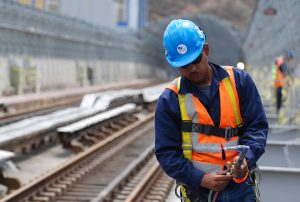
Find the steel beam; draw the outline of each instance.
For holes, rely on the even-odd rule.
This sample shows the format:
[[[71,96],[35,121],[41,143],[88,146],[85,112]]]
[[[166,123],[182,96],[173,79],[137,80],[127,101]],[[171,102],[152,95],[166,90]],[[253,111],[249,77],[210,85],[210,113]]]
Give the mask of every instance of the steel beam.
[[[274,125],[269,125],[269,131],[268,140],[277,140],[286,141],[293,140],[299,138],[300,138],[300,130],[299,126],[291,125],[280,125],[272,124]]]
[[[259,159],[258,164],[258,165],[265,166],[275,166],[281,167],[300,168],[300,160],[299,156],[300,152],[300,144],[299,140],[297,141],[268,141],[266,147],[266,151],[264,155]]]
[[[273,202],[294,201],[299,201],[300,197],[300,168],[293,168],[273,167],[261,166],[260,169],[261,178],[260,181],[259,188],[261,196],[263,202]]]

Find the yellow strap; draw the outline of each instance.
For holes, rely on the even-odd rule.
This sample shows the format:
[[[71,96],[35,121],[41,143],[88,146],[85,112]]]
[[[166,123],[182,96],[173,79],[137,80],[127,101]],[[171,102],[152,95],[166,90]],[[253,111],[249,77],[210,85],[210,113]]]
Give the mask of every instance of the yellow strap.
[[[187,197],[186,190],[184,186],[180,186],[180,191],[183,198],[185,198],[184,201],[185,202],[191,202]]]
[[[177,82],[177,88],[179,92],[181,80],[181,77],[178,77]]]
[[[192,158],[192,148],[191,137],[191,133],[189,132],[182,132],[182,147],[183,153],[185,158],[190,159]],[[181,116],[182,120],[191,120],[187,113],[186,106],[186,95],[180,94],[178,94],[179,105],[180,107]],[[179,93],[181,77],[178,78],[177,87]]]
[[[185,158],[190,159],[192,159],[192,150],[191,137],[191,133],[187,132],[182,132],[182,142],[183,140],[182,147],[183,153]]]
[[[230,100],[233,107],[235,118],[236,116],[236,120],[237,126],[241,125],[242,121],[241,120],[238,112],[238,108],[235,97],[233,87],[232,85],[229,77],[226,77],[223,81],[225,85],[225,87],[229,95]]]
[[[180,107],[181,115],[182,120],[190,120],[190,118],[187,113],[187,110],[185,105],[186,99],[186,95],[182,94],[178,94],[178,98]]]
[[[182,146],[184,157],[190,159],[192,158],[192,148],[191,137],[191,133],[189,132],[182,132]],[[185,102],[186,100],[186,96],[182,94],[178,94],[179,103],[180,107],[180,109],[182,120],[190,120],[190,118],[187,113],[186,108]]]

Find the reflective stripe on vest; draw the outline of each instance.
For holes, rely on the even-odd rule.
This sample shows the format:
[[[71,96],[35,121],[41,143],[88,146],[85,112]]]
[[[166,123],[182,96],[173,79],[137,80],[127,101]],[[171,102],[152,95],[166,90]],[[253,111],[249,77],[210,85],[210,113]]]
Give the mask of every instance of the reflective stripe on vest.
[[[224,160],[222,159],[221,144],[225,147],[237,145],[237,137],[233,137],[229,140],[226,140],[225,137],[221,137],[194,132],[182,132],[182,147],[184,156],[192,161],[195,167],[206,172],[213,172],[221,170],[227,161],[233,161],[233,159],[237,153],[236,151],[226,151],[227,158]],[[219,89],[220,95],[220,128],[225,128],[229,126],[235,128],[242,125],[242,120],[239,105],[239,98],[236,89],[232,67],[226,67],[229,77],[224,78],[220,83]],[[214,124],[206,109],[198,99],[190,93],[186,94],[179,94],[181,80],[181,76],[172,82],[168,87],[170,89],[177,93],[180,107],[181,117],[183,121],[191,121],[194,123],[213,125]]]
[[[192,162],[195,168],[200,169],[198,170],[202,170],[208,173],[211,173],[216,172],[222,170],[223,170],[223,165],[214,164],[204,163],[198,161],[192,160]]]
[[[193,117],[194,112],[191,116],[191,112],[188,111],[188,107],[184,107],[187,105],[188,106],[189,104],[187,103],[191,103],[191,99],[186,97],[189,97],[187,96],[182,94],[178,94],[178,92],[180,88],[181,81],[181,77],[179,77],[175,79],[166,87],[168,88],[175,92],[178,96],[178,97],[180,108],[182,119],[183,120],[193,120],[189,117]],[[197,135],[199,134],[195,132],[182,132],[182,147],[183,153],[185,158],[192,159],[192,147],[191,136],[192,134]],[[198,119],[198,117],[196,117],[193,119]],[[185,106],[183,107],[180,106]]]
[[[239,97],[237,92],[234,78],[233,67],[229,66],[225,68],[229,75],[229,78],[227,77],[223,79],[220,83],[219,89],[220,93],[220,100],[221,116],[224,118],[220,120],[220,128],[224,128],[229,125],[227,121],[229,121],[227,119],[231,120],[233,122],[232,125],[234,125],[233,129],[237,126],[241,126],[242,124],[242,120],[240,112],[239,103]],[[228,98],[230,101],[231,105],[228,105]]]

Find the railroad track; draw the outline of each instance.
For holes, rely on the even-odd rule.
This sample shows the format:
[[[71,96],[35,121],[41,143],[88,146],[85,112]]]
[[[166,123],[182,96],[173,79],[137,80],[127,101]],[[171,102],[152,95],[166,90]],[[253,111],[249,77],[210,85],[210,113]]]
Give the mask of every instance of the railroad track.
[[[144,89],[141,96],[140,92],[125,91],[119,94],[119,97],[113,96],[110,100],[109,106],[119,105],[125,102],[132,101],[139,103],[141,105],[129,104],[118,107],[99,113],[102,109],[101,107],[84,109],[76,108],[70,108],[58,111],[42,116],[35,117],[18,122],[7,127],[0,127],[0,149],[11,151],[15,153],[15,159],[22,159],[23,154],[29,156],[35,153],[36,149],[48,148],[54,146],[60,141],[63,147],[76,153],[79,153],[99,142],[119,130],[134,122],[138,119],[134,114],[141,112],[148,113],[152,113],[156,102],[157,96],[155,92],[162,89],[155,87],[155,91],[151,88]],[[0,183],[6,185],[9,194],[14,190],[19,189],[21,185],[21,181],[15,176],[4,176]],[[3,183],[12,179],[19,183]],[[101,102],[105,106],[109,105],[105,102]],[[83,132],[85,127],[87,132]],[[153,95],[149,98],[149,94]],[[97,98],[97,101],[101,100]]]
[[[44,93],[41,95],[36,94],[28,96],[24,96],[24,98],[20,99],[15,96],[12,98],[8,98],[0,99],[0,126],[7,124],[26,118],[31,117],[35,115],[40,115],[39,113],[45,114],[44,113],[52,111],[51,109],[57,108],[57,109],[66,107],[67,106],[72,106],[77,105],[81,102],[82,98],[85,94],[92,94],[98,92],[103,92],[109,90],[119,90],[127,88],[134,88],[141,89],[156,84],[157,82],[150,81],[144,80],[128,82],[126,84],[122,83],[117,84],[109,84],[105,86],[97,87],[89,87],[85,89],[81,88],[75,91],[72,89],[65,93],[58,92],[56,93]]]
[[[48,145],[55,144],[59,142],[59,137],[57,136],[56,129],[59,127],[70,124],[77,121],[90,117],[103,112],[102,110],[95,109],[91,108],[87,109],[82,109],[77,107],[73,107],[57,111],[43,116],[39,116],[24,120],[4,127],[0,127],[0,149],[14,152],[18,156],[29,153],[35,149],[44,147]],[[122,101],[126,103],[126,100]]]
[[[77,155],[69,161],[44,176],[37,179],[15,191],[12,192],[1,200],[11,202],[26,201],[90,201],[100,196],[104,196],[103,200],[111,195],[108,193],[114,193],[113,189],[117,188],[126,181],[128,181],[128,177],[139,171],[143,166],[150,162],[155,162],[153,155],[153,113],[145,115],[137,121],[125,127],[118,131],[111,134],[104,139]]]
[[[150,169],[145,168],[136,175],[124,186],[123,186],[121,191],[115,194],[111,201],[114,202],[118,202],[122,201],[129,202],[152,202],[154,201],[165,202],[170,192],[174,182],[171,178],[166,175],[160,167],[157,161],[155,160]],[[97,202],[101,200],[96,199],[92,202]],[[146,170],[148,171],[143,171]]]
[[[119,106],[126,103],[136,103],[146,110],[150,111],[154,110],[158,92],[160,92],[165,84],[162,84],[157,86],[144,88],[144,89],[135,91],[131,89],[116,91],[111,91],[90,95],[96,100],[87,100],[88,104],[94,103],[97,107],[84,105],[84,107],[71,107],[50,113],[47,113],[47,110],[42,112],[36,112],[38,116],[23,114],[25,117],[11,117],[11,120],[0,119],[0,149],[14,152],[16,156],[18,156],[32,152],[37,148],[42,148],[48,145],[57,144],[59,139],[56,133],[56,128],[66,125],[102,112],[110,108]],[[23,119],[11,125],[7,123],[14,122],[19,119]],[[27,115],[32,118],[24,119]]]

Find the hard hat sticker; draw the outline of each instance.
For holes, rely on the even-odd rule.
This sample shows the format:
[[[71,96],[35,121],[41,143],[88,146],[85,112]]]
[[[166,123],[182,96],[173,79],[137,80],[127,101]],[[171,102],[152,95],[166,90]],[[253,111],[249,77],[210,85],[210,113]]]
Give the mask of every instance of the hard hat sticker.
[[[187,52],[187,48],[186,45],[182,44],[179,44],[177,47],[177,52],[180,54],[185,54]]]
[[[204,34],[203,29],[202,31],[199,27],[195,27],[196,30],[199,34],[201,38],[204,38]]]

